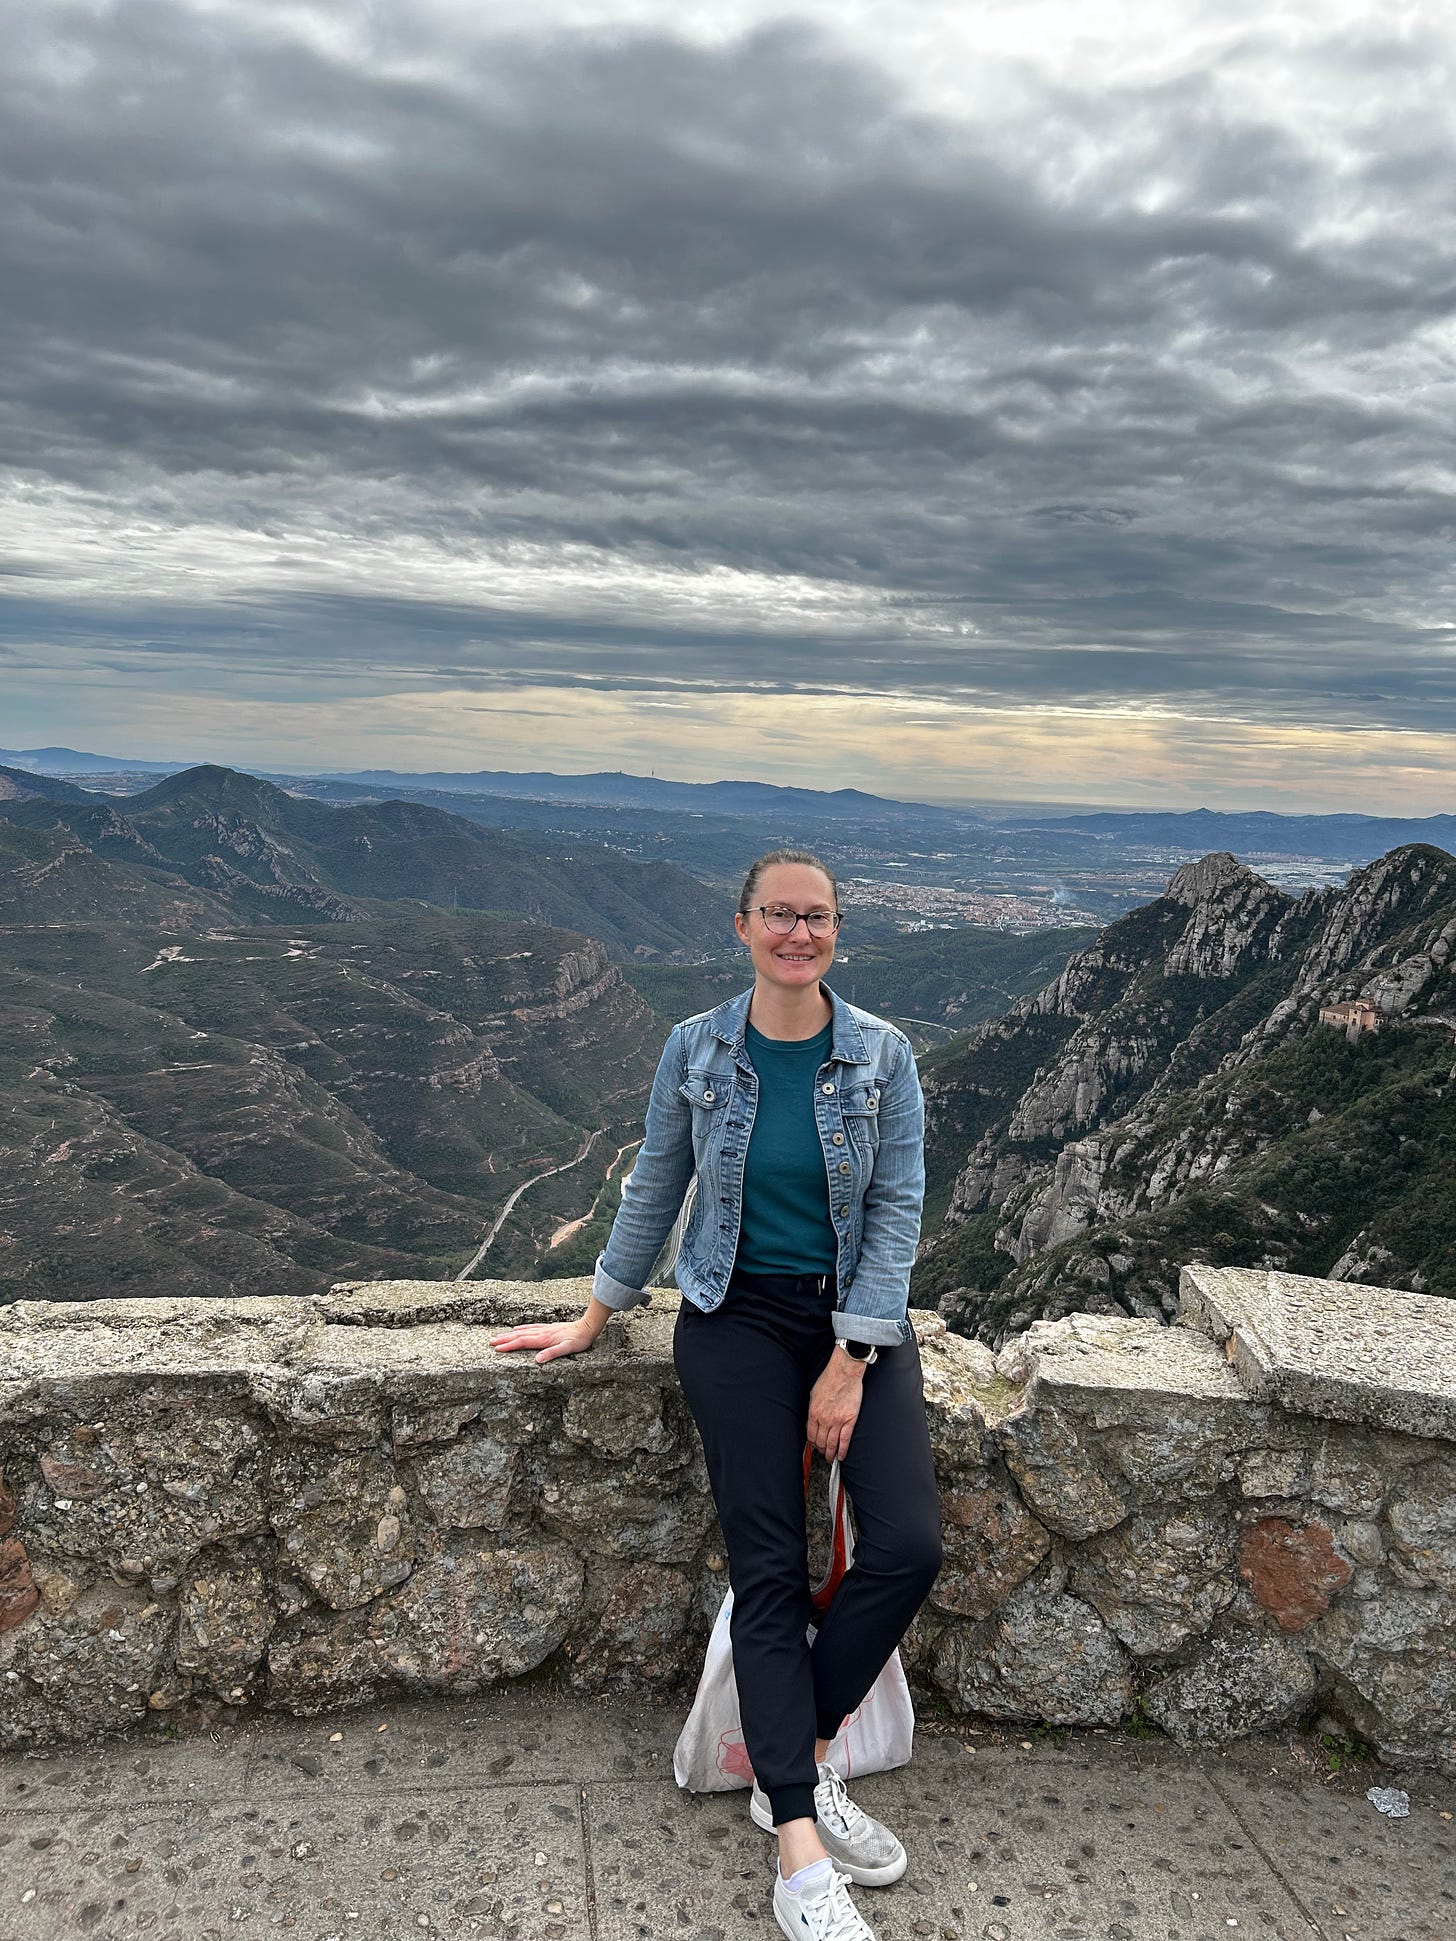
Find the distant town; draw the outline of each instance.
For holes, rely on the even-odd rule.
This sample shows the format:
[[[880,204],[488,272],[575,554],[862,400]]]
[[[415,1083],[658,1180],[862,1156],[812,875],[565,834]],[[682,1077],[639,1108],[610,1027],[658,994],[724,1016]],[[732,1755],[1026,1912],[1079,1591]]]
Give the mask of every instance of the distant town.
[[[1032,885],[1025,894],[983,892],[949,886],[857,875],[841,883],[841,897],[846,906],[869,905],[895,918],[898,928],[908,933],[973,925],[1017,933],[1053,927],[1074,927],[1100,921],[1095,911],[1080,908],[1053,884],[1043,891]]]

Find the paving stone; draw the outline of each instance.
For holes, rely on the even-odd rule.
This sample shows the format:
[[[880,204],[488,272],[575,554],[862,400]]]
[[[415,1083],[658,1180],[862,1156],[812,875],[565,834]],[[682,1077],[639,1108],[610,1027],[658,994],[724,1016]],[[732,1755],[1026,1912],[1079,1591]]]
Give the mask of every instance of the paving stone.
[[[154,1729],[50,1758],[0,1755],[0,1941],[418,1941],[768,1941],[774,1842],[749,1822],[746,1793],[686,1796],[670,1780],[679,1706],[576,1701],[545,1684],[454,1704],[405,1701],[307,1722],[277,1718],[168,1744]],[[1451,1941],[1456,1934],[1456,1819],[1451,1781],[1369,1765],[1311,1782],[1308,1748],[1250,1739],[1224,1757],[1113,1730],[1050,1734],[931,1718],[924,1720],[908,1768],[853,1781],[854,1796],[901,1831],[912,1863],[901,1884],[859,1897],[880,1941],[1250,1941]],[[1362,1798],[1368,1783],[1398,1783],[1411,1793],[1411,1819],[1389,1822]]]
[[[515,1941],[581,1941],[589,1927],[577,1788],[567,1786],[502,1789],[458,1803],[418,1791],[333,1803],[315,1796],[235,1807],[93,1811],[66,1816],[46,1828],[44,1849],[11,1839],[0,1874],[0,1936],[37,1941],[82,1941],[89,1935],[122,1941],[146,1934],[209,1941],[293,1933],[309,1941],[370,1941],[511,1935]]]
[[[1358,1941],[1449,1941],[1456,1932],[1456,1822],[1440,1819],[1440,1811],[1449,1809],[1449,1785],[1442,1786],[1438,1798],[1423,1775],[1392,1776],[1379,1769],[1369,1775],[1371,1784],[1398,1784],[1410,1792],[1411,1816],[1396,1822],[1379,1813],[1359,1791],[1353,1797],[1314,1785],[1297,1788],[1245,1784],[1229,1795],[1235,1810],[1248,1822],[1269,1859],[1290,1884],[1331,1941],[1351,1935]]]
[[[1164,1760],[1148,1767],[1125,1756],[1124,1742],[1111,1754],[988,1746],[973,1753],[946,1742],[921,1746],[909,1769],[862,1783],[855,1797],[900,1832],[911,1861],[903,1884],[873,1902],[879,1941],[911,1941],[919,1921],[963,1941],[1216,1941],[1237,1941],[1238,1934],[1302,1941],[1309,1931],[1295,1901],[1270,1874],[1243,1828],[1195,1770]]]
[[[684,1794],[670,1781],[623,1786],[598,1784],[587,1788],[587,1810],[597,1902],[597,1941],[663,1941],[666,1936],[696,1937],[717,1927],[725,1941],[778,1933],[769,1910],[777,1843],[748,1819],[748,1791],[700,1795]]]
[[[316,1790],[393,1788],[402,1784],[444,1790],[548,1781],[558,1779],[671,1778],[673,1745],[681,1722],[672,1710],[615,1703],[557,1706],[523,1701],[523,1694],[506,1692],[466,1702],[377,1704],[304,1722],[272,1717],[259,1721],[248,1743],[255,1757],[248,1777],[251,1791],[267,1793],[282,1785]],[[318,1762],[317,1773],[298,1769],[298,1754]]]
[[[164,1801],[209,1803],[232,1792],[241,1795],[253,1741],[249,1727],[222,1728],[216,1735],[190,1734],[175,1740],[135,1734],[91,1748],[71,1748],[57,1754],[0,1755],[0,1815],[98,1807],[111,1803]],[[0,1941],[10,1941],[2,1927]]]

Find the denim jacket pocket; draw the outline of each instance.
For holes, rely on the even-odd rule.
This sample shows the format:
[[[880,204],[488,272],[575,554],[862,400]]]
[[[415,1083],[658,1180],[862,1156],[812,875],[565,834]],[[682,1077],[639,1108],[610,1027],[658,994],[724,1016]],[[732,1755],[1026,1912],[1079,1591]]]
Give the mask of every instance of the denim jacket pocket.
[[[856,1081],[844,1087],[841,1096],[841,1109],[846,1129],[857,1151],[871,1159],[877,1150],[879,1141],[879,1102],[880,1088],[878,1084]]]
[[[691,1071],[678,1089],[691,1108],[691,1127],[695,1163],[699,1165],[721,1135],[726,1120],[724,1110],[732,1090],[732,1079],[717,1073]]]

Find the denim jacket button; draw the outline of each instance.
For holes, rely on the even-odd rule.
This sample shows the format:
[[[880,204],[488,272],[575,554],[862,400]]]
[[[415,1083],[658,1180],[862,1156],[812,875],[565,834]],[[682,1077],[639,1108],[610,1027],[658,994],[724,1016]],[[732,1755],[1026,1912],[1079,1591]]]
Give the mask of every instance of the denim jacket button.
[[[844,1132],[837,1131],[832,1134],[832,1142],[836,1145],[842,1145],[845,1140]]]
[[[838,1170],[840,1174],[847,1174],[852,1170],[849,1161],[842,1161],[839,1165]]]
[[[833,1095],[835,1088],[832,1082],[824,1082],[821,1087],[821,1091],[827,1095]]]
[[[877,1108],[879,1101],[879,1094],[871,1090],[867,1095],[866,1100],[866,1106],[868,1110],[873,1110]]]
[[[714,1103],[716,1095],[711,1088],[705,1088],[702,1095],[703,1103]]]

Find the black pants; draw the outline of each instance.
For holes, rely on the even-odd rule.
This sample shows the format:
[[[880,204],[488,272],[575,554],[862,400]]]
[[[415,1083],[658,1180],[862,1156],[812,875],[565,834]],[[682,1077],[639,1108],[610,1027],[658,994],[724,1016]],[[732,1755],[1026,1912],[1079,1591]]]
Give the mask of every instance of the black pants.
[[[821,1276],[734,1276],[722,1307],[709,1316],[684,1299],[675,1330],[674,1364],[699,1431],[726,1546],[733,1597],[731,1634],[745,1748],[777,1823],[814,1815],[815,1737],[832,1739],[866,1695],[933,1583],[941,1562],[938,1494],[928,1438],[917,1344],[883,1348],[864,1376],[862,1407],[841,1468],[855,1523],[854,1559],[810,1647],[805,1630],[812,1623],[802,1465],[810,1392],[834,1349],[832,1289]]]

